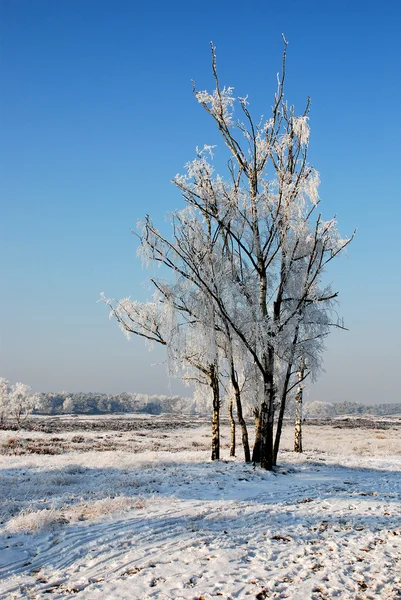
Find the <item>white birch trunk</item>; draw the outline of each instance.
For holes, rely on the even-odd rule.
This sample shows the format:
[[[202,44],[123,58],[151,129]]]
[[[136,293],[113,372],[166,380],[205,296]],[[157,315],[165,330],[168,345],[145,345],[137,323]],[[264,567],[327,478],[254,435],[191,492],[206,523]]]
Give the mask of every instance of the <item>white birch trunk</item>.
[[[298,378],[299,384],[297,389],[297,393],[295,398],[296,406],[295,428],[294,437],[294,452],[301,453],[303,452],[302,443],[302,413],[303,391],[302,381],[304,376],[304,368],[300,368],[302,369],[298,373]]]

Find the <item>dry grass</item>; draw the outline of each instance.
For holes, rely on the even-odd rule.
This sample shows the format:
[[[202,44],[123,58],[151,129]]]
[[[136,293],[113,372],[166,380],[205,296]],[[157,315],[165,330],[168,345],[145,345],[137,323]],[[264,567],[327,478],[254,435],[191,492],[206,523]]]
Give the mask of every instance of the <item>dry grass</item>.
[[[82,452],[87,452],[94,451],[101,452],[121,450],[126,448],[126,441],[114,439],[120,436],[116,436],[112,439],[100,439],[92,437],[77,436],[61,438],[62,437],[52,437],[48,434],[34,439],[30,438],[26,438],[22,436],[18,438],[11,438],[0,444],[0,454],[13,455],[17,456],[31,454],[50,455],[54,455],[77,451]]]
[[[3,529],[8,532],[22,532],[37,531],[52,528],[70,523],[74,523],[79,521],[94,520],[104,517],[108,515],[133,509],[143,509],[145,506],[145,500],[141,498],[132,498],[124,496],[112,497],[91,501],[87,501],[74,505],[59,509],[26,510],[9,520]]]
[[[35,531],[52,528],[53,526],[64,524],[68,522],[58,510],[36,510],[38,511],[28,510],[21,512],[20,514],[13,518],[5,525],[4,530],[11,533],[16,532],[22,532]]]
[[[356,454],[362,456],[382,457],[401,454],[401,442],[400,429],[395,427],[387,429],[385,433],[379,430],[358,428],[352,429],[343,429],[330,426],[311,426],[307,425],[303,427],[303,445],[306,453],[311,451],[336,455],[343,455]],[[281,449],[287,451],[293,449],[294,439],[294,434],[293,427],[286,426],[283,431]]]
[[[191,443],[187,438],[177,437],[177,432],[172,430],[165,433],[159,430],[150,431],[120,432],[112,430],[106,434],[100,435],[93,432],[66,432],[56,436],[52,433],[36,432],[29,432],[21,430],[11,436],[9,431],[0,431],[0,454],[17,456],[32,455],[58,455],[75,452],[93,452],[128,451],[134,453],[140,453],[148,451],[150,446],[154,451],[162,451],[174,452],[187,450]]]
[[[121,451],[136,454],[152,451],[160,453],[165,452],[174,453],[191,449],[205,451],[210,449],[210,425],[206,424],[202,426],[195,424],[189,437],[187,428],[184,433],[174,430],[162,430],[166,423],[160,422],[160,429],[125,431],[104,430],[101,436],[98,432],[77,430],[73,432],[51,433],[21,431],[15,432],[0,431],[0,454],[17,456],[32,455],[62,455],[71,453],[110,452]],[[385,430],[356,428],[346,431],[335,424],[318,426],[304,425],[303,431],[304,450],[333,454],[347,454],[351,452],[361,455],[383,456],[401,454],[401,445],[400,428],[396,425]],[[281,449],[288,451],[293,449],[294,437],[293,426],[286,425],[283,432]],[[221,447],[225,452],[229,447],[228,424],[223,424],[221,434]],[[239,428],[237,428],[237,453],[241,454],[241,438]],[[250,445],[253,440],[253,426],[249,425]]]

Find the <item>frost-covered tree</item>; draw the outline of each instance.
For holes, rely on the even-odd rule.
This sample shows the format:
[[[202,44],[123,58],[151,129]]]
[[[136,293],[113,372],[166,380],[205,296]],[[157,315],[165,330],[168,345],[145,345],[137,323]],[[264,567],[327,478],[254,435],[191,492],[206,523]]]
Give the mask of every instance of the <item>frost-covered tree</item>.
[[[75,409],[74,399],[70,396],[67,396],[63,402],[62,409],[63,412],[69,414],[69,413],[73,413]]]
[[[304,413],[305,417],[310,418],[319,418],[332,417],[334,414],[333,405],[330,403],[319,401],[312,401],[314,402],[309,402],[304,405]]]
[[[38,403],[38,396],[32,393],[31,386],[18,382],[12,386],[9,396],[9,409],[11,416],[15,418],[18,426],[20,426],[27,416],[31,413]]]
[[[232,87],[221,87],[217,73],[215,49],[212,45],[213,92],[194,90],[195,97],[215,122],[228,150],[228,177],[214,174],[212,148],[206,145],[187,166],[185,174],[175,176],[174,183],[181,191],[187,207],[172,214],[173,238],[167,239],[147,216],[140,228],[140,253],[148,261],[162,264],[174,273],[174,283],[152,280],[169,309],[170,318],[159,324],[145,318],[139,334],[159,342],[158,327],[167,327],[162,339],[170,354],[179,356],[183,346],[189,363],[193,347],[188,342],[195,330],[198,338],[197,350],[216,373],[220,374],[225,366],[234,389],[240,373],[253,373],[253,388],[260,398],[253,400],[258,422],[258,435],[253,457],[264,468],[271,469],[276,462],[283,418],[288,399],[296,388],[298,366],[301,355],[305,362],[303,378],[316,376],[320,367],[324,340],[332,326],[342,327],[333,310],[337,295],[324,281],[325,267],[346,248],[352,238],[340,238],[334,219],[325,221],[319,211],[319,174],[308,164],[309,128],[308,122],[309,100],[300,116],[284,99],[284,87],[287,43],[284,38],[284,51],[282,69],[270,116],[256,122],[251,115],[247,97],[234,97]],[[238,103],[242,119],[234,119],[234,108]],[[274,440],[274,426],[277,419],[277,432]]]
[[[8,381],[1,377],[0,382],[0,408],[1,424],[5,423],[7,419],[14,418],[19,428],[22,423],[37,405],[39,401],[38,395],[32,394],[31,386],[18,382],[13,385],[9,386]]]
[[[255,122],[250,113],[247,97],[233,97],[233,88],[220,86],[216,65],[215,49],[212,45],[212,67],[216,89],[211,93],[194,89],[196,98],[216,123],[231,155],[229,161],[230,181],[213,175],[213,170],[204,157],[193,162],[184,176],[176,177],[175,183],[182,190],[185,200],[215,222],[230,249],[238,258],[233,282],[236,286],[234,297],[244,310],[240,320],[235,316],[226,298],[214,297],[218,308],[228,320],[233,331],[250,353],[259,371],[263,386],[260,408],[260,462],[263,467],[271,468],[274,462],[273,433],[275,412],[279,403],[278,362],[292,360],[297,352],[299,332],[313,307],[320,304],[329,312],[337,294],[323,284],[324,267],[349,244],[351,238],[342,239],[337,232],[335,220],[325,221],[317,210],[319,175],[308,163],[309,127],[308,122],[309,100],[303,113],[297,116],[293,107],[284,100],[285,63],[287,43],[284,39],[283,67],[270,118]],[[243,121],[234,120],[234,105],[237,100],[243,115]],[[324,331],[312,336],[315,341],[328,333]],[[280,398],[285,401],[287,390],[283,389]],[[287,386],[291,384],[292,371]]]

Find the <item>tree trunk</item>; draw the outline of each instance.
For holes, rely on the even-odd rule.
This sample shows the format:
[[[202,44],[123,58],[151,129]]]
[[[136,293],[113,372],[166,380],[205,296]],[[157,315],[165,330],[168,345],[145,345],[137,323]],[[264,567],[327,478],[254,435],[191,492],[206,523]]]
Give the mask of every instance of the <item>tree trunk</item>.
[[[274,467],[277,463],[277,460],[281,437],[282,430],[285,411],[288,386],[290,380],[291,374],[292,363],[288,365],[287,370],[284,382],[280,405],[279,416],[278,416],[276,433],[274,443],[273,461]]]
[[[241,427],[242,437],[242,442],[244,453],[245,462],[251,462],[250,454],[249,441],[246,423],[243,416],[242,407],[241,396],[237,378],[233,362],[231,364],[231,381],[234,391],[235,396],[238,421]]]
[[[212,425],[212,449],[211,460],[220,460],[220,453],[219,430],[219,410],[214,407],[213,406]]]
[[[281,398],[279,415],[278,419],[275,439],[274,444],[274,451],[273,464],[276,465],[280,443],[287,398],[289,384],[290,382],[294,359],[295,350],[298,339],[299,329],[299,322],[296,327],[294,337],[292,343],[292,348],[290,360],[289,360],[283,385],[283,388]]]
[[[260,467],[268,470],[273,470],[273,459],[274,417],[274,410],[272,410],[272,406],[267,406],[264,402],[265,411],[261,411],[261,429],[262,433],[261,438],[261,454]]]
[[[259,408],[254,408],[255,428],[255,437],[252,455],[252,462],[256,463],[260,463],[260,449],[261,427],[260,412]]]
[[[302,368],[298,373],[299,387],[298,385],[297,393],[295,398],[296,406],[295,428],[294,443],[294,452],[301,453],[303,452],[302,443],[302,411],[303,393],[303,389],[302,382],[304,374],[304,368]]]
[[[213,403],[212,426],[212,449],[211,460],[220,460],[220,424],[219,420],[220,412],[220,407],[219,386],[217,370],[216,366],[213,364],[210,368],[210,385],[212,389],[213,395]]]
[[[233,412],[233,399],[231,396],[228,408],[230,423],[230,456],[234,457],[235,456],[236,448],[236,439],[235,435],[236,433],[235,429],[236,427]]]
[[[268,407],[266,402],[262,402],[260,409],[260,464],[261,468],[268,469],[269,459],[269,443],[268,420]]]
[[[23,409],[17,409],[16,416],[16,420],[18,428],[19,429],[21,428],[22,410]]]
[[[262,402],[260,415],[261,419],[261,446],[260,467],[271,471],[273,467],[273,445],[274,411],[274,404],[275,396],[273,376],[274,364],[274,355],[273,348],[269,347],[266,372],[264,379],[264,397]]]
[[[276,466],[280,443],[283,424],[285,409],[285,403],[286,405],[285,398],[281,400],[279,414],[277,421],[277,426],[275,438],[274,442],[273,459],[273,465]]]

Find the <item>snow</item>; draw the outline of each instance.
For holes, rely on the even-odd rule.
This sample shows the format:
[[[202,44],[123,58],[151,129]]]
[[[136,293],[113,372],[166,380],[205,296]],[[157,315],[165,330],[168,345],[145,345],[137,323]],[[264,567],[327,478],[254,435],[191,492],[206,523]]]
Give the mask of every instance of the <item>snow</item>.
[[[66,598],[119,600],[243,598],[342,599],[388,599],[401,597],[401,441],[397,423],[390,429],[344,429],[327,426],[304,427],[304,455],[291,453],[292,428],[285,429],[279,468],[273,474],[243,463],[241,457],[228,459],[228,426],[223,426],[223,461],[210,463],[209,426],[194,423],[192,428],[131,431],[80,431],[82,451],[76,449],[78,442],[67,446],[79,432],[52,433],[0,431],[1,514],[0,539],[0,598]],[[13,454],[11,449],[18,439],[21,447],[30,442],[39,450],[44,438],[64,447],[63,454]],[[94,443],[103,436],[113,450],[94,451]]]

